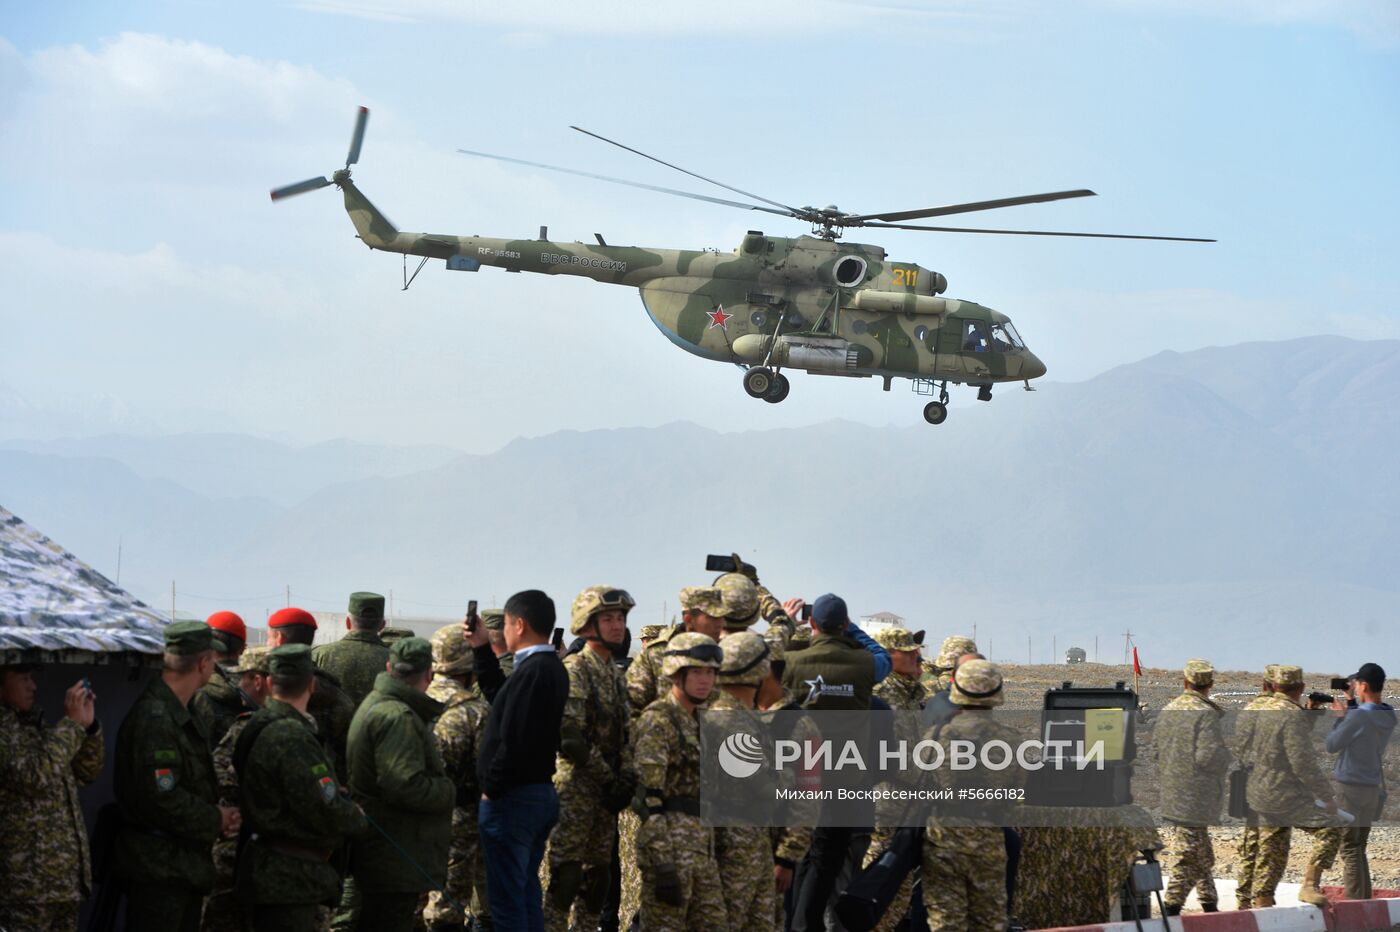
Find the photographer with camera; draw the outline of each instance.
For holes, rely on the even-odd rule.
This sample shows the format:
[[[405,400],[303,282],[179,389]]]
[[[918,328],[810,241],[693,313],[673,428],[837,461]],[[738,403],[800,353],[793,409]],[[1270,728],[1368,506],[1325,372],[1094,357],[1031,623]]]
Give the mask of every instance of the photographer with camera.
[[[1325,739],[1326,751],[1339,755],[1333,773],[1340,807],[1355,817],[1353,825],[1342,829],[1340,850],[1346,899],[1369,899],[1371,895],[1370,871],[1366,851],[1371,823],[1378,818],[1385,802],[1385,792],[1382,763],[1386,747],[1396,725],[1396,711],[1382,699],[1386,671],[1378,665],[1367,662],[1346,681],[1345,685],[1348,701],[1334,700],[1331,708],[1339,718]]]

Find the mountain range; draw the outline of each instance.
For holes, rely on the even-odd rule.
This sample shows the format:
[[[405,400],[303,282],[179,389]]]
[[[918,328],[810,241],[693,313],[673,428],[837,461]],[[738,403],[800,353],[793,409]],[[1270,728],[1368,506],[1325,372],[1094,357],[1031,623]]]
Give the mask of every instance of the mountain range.
[[[492,454],[463,455],[438,447],[396,448],[342,442],[299,448],[236,434],[0,441],[0,503],[111,576],[120,540],[123,585],[164,608],[174,579],[181,613],[232,607],[254,620],[286,598],[316,609],[335,607],[351,589],[395,590],[400,614],[454,616],[469,597],[498,601],[517,588],[545,587],[565,613],[573,592],[594,581],[626,586],[639,598],[633,624],[670,616],[679,586],[705,582],[704,554],[740,551],[780,596],[841,592],[857,614],[893,610],[933,637],[976,629],[995,659],[1046,662],[1056,647],[1103,645],[1103,660],[1114,661],[1130,629],[1146,662],[1165,666],[1199,655],[1242,670],[1282,661],[1342,668],[1369,659],[1400,609],[1400,583],[1392,567],[1400,548],[1400,500],[1388,466],[1400,451],[1400,342],[1320,337],[1156,355],[1080,383],[1054,384],[954,411],[947,424],[880,428],[845,422],[727,434],[683,422],[656,428],[561,433],[514,441]]]

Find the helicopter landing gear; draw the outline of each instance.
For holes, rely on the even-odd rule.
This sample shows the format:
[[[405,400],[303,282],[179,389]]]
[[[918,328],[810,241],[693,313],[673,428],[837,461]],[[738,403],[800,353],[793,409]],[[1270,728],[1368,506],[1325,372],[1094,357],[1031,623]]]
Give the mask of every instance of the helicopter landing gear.
[[[938,425],[944,422],[948,415],[948,410],[945,403],[938,401],[927,403],[923,410],[923,415],[926,421],[932,425]]]
[[[773,404],[779,403],[787,397],[790,389],[790,383],[786,376],[780,373],[774,374],[772,384],[768,392],[762,396],[764,401]]]
[[[744,388],[747,394],[754,398],[764,398],[774,388],[776,381],[772,371],[764,367],[756,367],[746,371],[742,379]]]

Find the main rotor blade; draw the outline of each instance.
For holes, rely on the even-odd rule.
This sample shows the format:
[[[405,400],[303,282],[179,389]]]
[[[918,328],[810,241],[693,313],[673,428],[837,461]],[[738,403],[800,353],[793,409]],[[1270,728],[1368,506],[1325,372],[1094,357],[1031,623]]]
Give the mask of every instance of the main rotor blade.
[[[360,153],[369,113],[367,107],[361,106],[358,112],[349,152],[346,163],[346,167],[357,163]]]
[[[570,125],[572,129],[678,171],[736,193],[781,208],[792,215],[800,218],[808,216],[795,208],[723,183],[688,170],[580,127]]]
[[[926,209],[876,214],[853,215],[842,218],[847,225],[868,220],[878,220],[891,222],[1001,208],[1005,207],[1083,197],[1096,196],[1095,192],[1085,189],[1072,190],[1046,193],[936,207]]]
[[[892,223],[867,223],[861,225],[872,228],[886,228],[919,231],[1016,235],[1073,237],[1192,242],[1213,243],[1216,239],[1145,235],[1110,234],[1077,232],[1014,230],[975,228],[963,228],[913,225]]]
[[[333,183],[325,177],[317,177],[272,190],[270,194],[271,200],[275,201],[328,186]]]
[[[659,192],[742,209],[762,211],[783,216],[792,216],[791,212],[709,196],[587,172],[520,159],[463,149],[456,150],[462,154],[543,169],[648,190]]]

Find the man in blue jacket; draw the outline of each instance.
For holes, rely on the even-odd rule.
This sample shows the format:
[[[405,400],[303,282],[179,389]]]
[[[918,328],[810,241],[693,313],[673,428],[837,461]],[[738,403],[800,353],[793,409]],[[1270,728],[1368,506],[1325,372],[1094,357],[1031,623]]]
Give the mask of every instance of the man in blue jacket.
[[[1333,774],[1339,807],[1355,816],[1356,823],[1342,830],[1341,854],[1346,899],[1369,899],[1371,895],[1371,876],[1366,851],[1371,824],[1379,815],[1384,803],[1384,786],[1381,765],[1387,744],[1396,726],[1396,711],[1382,700],[1386,672],[1376,663],[1366,663],[1349,678],[1351,702],[1343,705],[1340,699],[1334,702],[1333,709],[1340,717],[1325,739],[1326,751],[1339,755]]]

